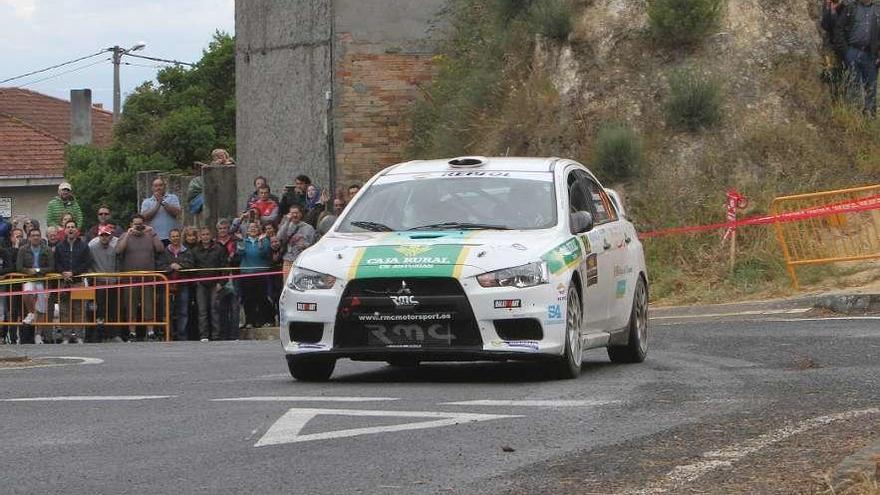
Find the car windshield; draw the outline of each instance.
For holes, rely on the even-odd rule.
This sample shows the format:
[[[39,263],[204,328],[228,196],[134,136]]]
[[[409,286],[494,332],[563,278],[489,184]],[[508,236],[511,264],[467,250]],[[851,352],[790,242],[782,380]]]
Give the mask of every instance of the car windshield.
[[[347,213],[337,230],[342,232],[429,230],[529,230],[550,228],[556,224],[556,202],[551,173],[505,173],[493,176],[479,177],[453,175],[449,173],[426,176],[384,176],[369,187]]]

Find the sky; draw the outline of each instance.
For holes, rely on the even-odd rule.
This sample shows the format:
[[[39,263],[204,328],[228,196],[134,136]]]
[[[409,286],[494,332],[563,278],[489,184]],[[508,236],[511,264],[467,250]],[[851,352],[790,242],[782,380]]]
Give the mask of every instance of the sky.
[[[111,46],[130,47],[140,42],[146,43],[146,48],[135,53],[154,57],[191,62],[197,62],[217,29],[234,34],[234,0],[146,0],[138,2],[103,0],[0,0],[0,81],[9,78],[98,52]],[[91,88],[93,103],[100,103],[108,110],[112,110],[113,90],[113,70],[109,53],[47,72],[2,84],[2,86],[19,86],[68,100],[70,89]],[[154,80],[158,69],[155,62],[125,56],[120,70],[122,101],[135,87],[148,80]],[[43,81],[38,80],[58,75]]]

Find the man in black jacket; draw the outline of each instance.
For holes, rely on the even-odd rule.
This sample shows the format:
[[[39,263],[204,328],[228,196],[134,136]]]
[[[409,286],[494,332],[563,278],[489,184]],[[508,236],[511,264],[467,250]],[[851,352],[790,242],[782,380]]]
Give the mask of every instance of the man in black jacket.
[[[196,293],[198,309],[198,325],[201,342],[208,342],[209,338],[213,340],[220,340],[220,310],[217,306],[220,283],[216,280],[201,281],[196,284]],[[204,270],[214,268],[222,268],[227,266],[228,256],[226,249],[214,241],[210,227],[201,227],[199,234],[199,243],[188,251],[192,268],[203,270],[198,273],[198,277],[215,277],[223,274],[218,271]],[[210,314],[211,333],[209,333],[208,319]]]
[[[89,270],[92,263],[91,253],[86,242],[81,239],[75,221],[69,221],[64,225],[65,233],[65,239],[55,246],[55,271],[63,276],[63,287],[75,287],[83,285],[82,280],[74,279]],[[63,292],[60,296],[60,317],[62,322],[81,321],[81,316],[85,313],[82,300],[72,301],[70,292]],[[62,329],[62,343],[76,342],[81,344],[85,335],[84,330],[66,326]]]
[[[844,61],[849,72],[849,77],[853,79],[853,90],[857,79],[864,94],[863,112],[872,117],[876,114],[876,91],[878,68],[880,53],[880,7],[872,0],[854,0],[843,6],[838,14],[836,25],[833,32],[833,42],[835,50]]]

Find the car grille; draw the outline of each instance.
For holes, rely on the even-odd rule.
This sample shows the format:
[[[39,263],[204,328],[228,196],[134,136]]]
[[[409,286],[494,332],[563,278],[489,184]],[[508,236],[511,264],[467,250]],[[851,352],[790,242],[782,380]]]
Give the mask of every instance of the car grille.
[[[470,304],[458,280],[451,278],[377,278],[350,281],[346,288],[338,308],[334,336],[334,348],[393,348],[398,347],[433,348],[482,347],[482,340]]]

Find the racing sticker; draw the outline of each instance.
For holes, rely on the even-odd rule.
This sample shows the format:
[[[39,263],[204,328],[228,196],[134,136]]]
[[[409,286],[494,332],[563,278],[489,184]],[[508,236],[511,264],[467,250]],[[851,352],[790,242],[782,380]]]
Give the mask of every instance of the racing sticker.
[[[548,323],[558,323],[563,321],[563,317],[562,306],[559,304],[548,305]]]
[[[583,251],[582,252],[581,244],[576,237],[572,237],[543,256],[542,259],[547,262],[548,269],[554,275],[569,269],[578,264],[581,259]]]
[[[362,248],[356,257],[350,271],[354,272],[350,278],[370,278],[416,276],[439,277],[458,277],[468,252],[469,247],[458,245],[430,245],[377,246]]]
[[[597,285],[598,281],[598,274],[597,253],[592,253],[587,256],[586,261],[587,275],[586,273],[587,281],[587,286]]]
[[[616,292],[616,298],[621,300],[625,296],[627,288],[627,283],[626,279],[622,279],[617,281]]]

